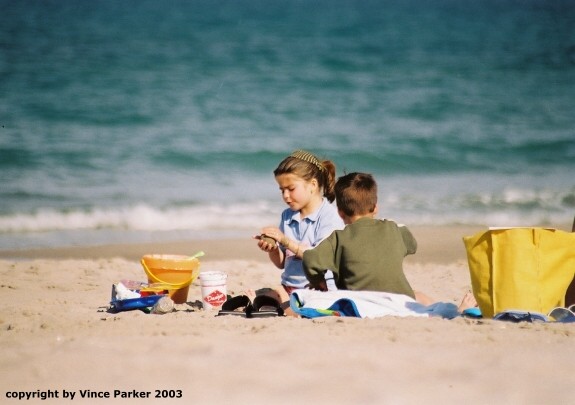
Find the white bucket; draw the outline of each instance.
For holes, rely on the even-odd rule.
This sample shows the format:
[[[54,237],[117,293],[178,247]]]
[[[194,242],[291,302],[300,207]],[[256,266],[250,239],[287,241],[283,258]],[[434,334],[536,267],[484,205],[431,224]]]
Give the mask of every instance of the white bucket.
[[[215,309],[222,306],[222,304],[227,300],[227,290],[226,286],[227,274],[219,271],[208,271],[206,272],[201,272],[199,276],[201,288],[202,300],[203,309],[208,310]]]

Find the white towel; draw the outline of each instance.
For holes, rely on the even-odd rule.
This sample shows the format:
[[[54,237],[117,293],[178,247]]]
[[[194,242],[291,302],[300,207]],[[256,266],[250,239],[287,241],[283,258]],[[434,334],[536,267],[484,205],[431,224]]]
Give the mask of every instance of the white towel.
[[[298,313],[303,309],[320,310],[326,310],[339,300],[345,299],[353,302],[357,310],[359,316],[363,318],[373,318],[385,316],[397,316],[401,317],[412,316],[421,317],[438,316],[451,319],[459,315],[455,304],[438,302],[429,306],[422,305],[410,297],[405,295],[382,292],[368,291],[350,291],[346,290],[328,291],[324,292],[313,290],[301,289],[293,292],[299,304],[298,308],[291,307]],[[322,316],[321,313],[316,316]]]

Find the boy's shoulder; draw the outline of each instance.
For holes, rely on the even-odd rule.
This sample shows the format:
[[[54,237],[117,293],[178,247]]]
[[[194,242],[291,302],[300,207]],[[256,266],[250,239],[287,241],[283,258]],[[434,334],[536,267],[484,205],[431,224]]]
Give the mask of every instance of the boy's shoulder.
[[[402,223],[398,223],[395,221],[391,219],[383,218],[384,219],[380,219],[374,220],[379,222],[381,226],[382,230],[384,230],[394,232],[399,232],[403,234],[411,234],[410,230],[406,225]]]
[[[405,224],[396,222],[395,220],[386,218],[381,218],[383,219],[377,219],[387,224],[402,228],[407,228],[407,226]]]
[[[389,219],[381,219],[377,218],[363,217],[350,224],[346,225],[345,229],[352,229],[371,228],[375,227],[378,228],[394,228],[402,227],[406,226],[402,224],[398,224],[394,221]]]
[[[393,219],[389,218],[380,218],[379,221],[387,222],[388,223],[393,224],[401,228],[407,228],[407,225],[404,224]]]

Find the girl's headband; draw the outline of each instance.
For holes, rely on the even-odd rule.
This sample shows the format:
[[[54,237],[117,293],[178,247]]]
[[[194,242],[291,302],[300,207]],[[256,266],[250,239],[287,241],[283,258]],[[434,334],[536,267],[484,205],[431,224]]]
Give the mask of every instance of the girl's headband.
[[[325,168],[317,158],[317,157],[310,153],[306,151],[302,150],[295,150],[290,156],[307,162],[316,166],[320,171],[324,171],[326,169]]]

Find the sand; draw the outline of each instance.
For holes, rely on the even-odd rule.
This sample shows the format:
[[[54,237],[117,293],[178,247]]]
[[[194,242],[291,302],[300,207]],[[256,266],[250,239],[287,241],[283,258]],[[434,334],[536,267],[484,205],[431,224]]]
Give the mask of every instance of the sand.
[[[228,294],[279,284],[279,273],[250,240],[195,240],[169,243],[0,252],[1,295],[0,336],[1,403],[72,403],[249,404],[376,404],[517,403],[526,404],[571,403],[575,397],[575,378],[571,370],[575,356],[575,330],[573,324],[518,324],[489,320],[384,317],[376,319],[338,318],[334,317],[314,319],[284,318],[248,319],[237,317],[215,317],[215,312],[199,310],[200,288],[197,280],[190,287],[187,304],[178,305],[176,313],[153,315],[138,311],[108,313],[111,285],[122,279],[146,280],[138,259],[145,253],[192,253],[200,249],[206,252],[201,265],[202,270],[220,270],[228,273]],[[419,252],[405,261],[405,271],[413,287],[441,301],[457,303],[470,287],[469,273],[461,237],[480,229],[465,227],[424,227],[412,229],[419,243]],[[28,394],[30,400],[9,397]]]

